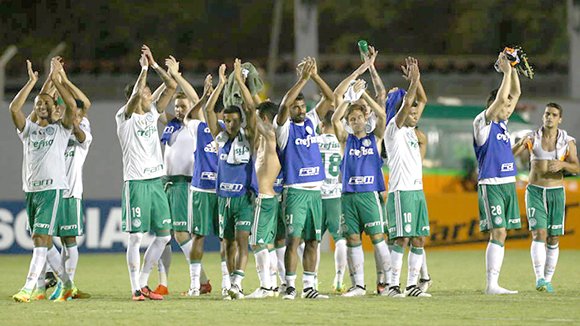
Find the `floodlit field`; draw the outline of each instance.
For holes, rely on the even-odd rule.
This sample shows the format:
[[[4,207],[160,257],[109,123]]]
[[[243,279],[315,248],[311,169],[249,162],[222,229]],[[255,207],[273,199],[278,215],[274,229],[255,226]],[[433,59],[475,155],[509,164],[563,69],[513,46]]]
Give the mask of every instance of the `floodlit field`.
[[[535,292],[534,279],[528,251],[507,249],[500,284],[507,288],[520,290],[520,294],[509,296],[485,296],[482,291],[485,284],[484,251],[428,251],[428,264],[434,284],[431,291],[433,298],[411,298],[393,299],[374,295],[375,269],[372,254],[367,254],[365,269],[368,295],[363,298],[343,298],[333,295],[327,301],[307,301],[299,298],[292,302],[274,298],[258,301],[223,301],[219,294],[221,280],[218,254],[207,254],[203,261],[214,288],[213,293],[194,299],[180,296],[180,292],[186,290],[189,284],[188,268],[180,252],[174,252],[169,281],[170,295],[162,302],[132,302],[125,256],[121,254],[81,255],[76,282],[80,289],[94,295],[91,299],[57,303],[45,301],[26,304],[13,302],[10,296],[18,291],[23,284],[28,268],[30,255],[9,256],[0,254],[0,325],[126,324],[131,325],[146,324],[181,325],[185,323],[211,325],[273,325],[286,324],[293,325],[320,324],[377,325],[381,324],[402,325],[412,324],[421,325],[477,324],[481,325],[580,324],[580,251],[562,251],[558,268],[553,282],[556,292],[552,295]],[[324,254],[322,258],[319,289],[325,293],[330,292],[334,268],[331,254]],[[249,295],[258,285],[254,262],[252,257],[249,262],[244,283],[244,292]],[[150,277],[150,285],[153,289],[158,284],[155,271]],[[405,272],[401,281],[406,281]]]

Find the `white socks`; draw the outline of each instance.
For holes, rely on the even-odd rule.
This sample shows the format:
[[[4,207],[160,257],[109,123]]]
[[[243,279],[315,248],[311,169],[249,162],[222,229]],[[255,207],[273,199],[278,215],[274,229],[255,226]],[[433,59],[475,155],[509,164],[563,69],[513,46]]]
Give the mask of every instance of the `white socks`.
[[[256,267],[261,287],[265,289],[271,289],[272,287],[271,283],[270,262],[270,255],[267,249],[263,248],[256,252],[255,253]]]
[[[303,264],[303,257],[305,248],[305,244],[303,241],[297,248],[297,254],[301,264]]]
[[[559,255],[559,244],[555,244],[557,245],[548,245],[547,248],[546,258],[545,271],[545,280],[550,283],[555,272],[556,267]]]
[[[423,263],[423,247],[411,247],[408,256],[408,275],[406,287],[413,286],[417,285],[418,277],[420,272],[421,266]]]
[[[544,276],[545,271],[546,259],[546,246],[544,242],[538,241],[532,241],[530,250],[533,268],[536,278],[536,282],[541,279],[545,279],[545,274]]]
[[[426,253],[424,249],[423,250],[423,262],[421,266],[420,273],[420,278],[423,279],[427,280],[430,279],[430,276],[428,271]]]
[[[285,275],[286,273],[284,259],[286,248],[286,246],[282,246],[284,247],[276,248],[276,252],[277,260],[276,259],[278,274],[281,284],[286,284]]]
[[[127,262],[131,285],[131,288],[133,293],[141,288],[139,282],[140,253],[139,251],[141,242],[143,237],[143,233],[130,233],[129,238],[126,257],[127,257]]]
[[[201,266],[201,262],[191,262],[189,266],[190,270],[190,289],[200,289],[200,280]]]
[[[272,249],[270,250],[269,251],[269,261],[270,267],[269,265],[270,275],[270,279],[271,285],[273,289],[277,287],[277,257],[276,250]]]
[[[49,250],[48,248],[46,259],[48,263],[60,279],[65,285],[71,281],[68,275],[65,271],[64,267],[60,253],[57,248],[53,245]]]
[[[171,246],[169,241],[162,252],[161,256],[158,262],[159,284],[168,287],[168,275],[171,263],[172,255],[172,251]]]
[[[362,245],[358,244],[360,245],[353,247],[347,247],[347,255],[349,255],[352,263],[352,267],[351,272],[353,274],[354,284],[358,286],[365,287],[364,278],[364,255]]]
[[[377,275],[377,284],[382,283],[380,284],[388,283],[386,277],[390,269],[391,260],[390,253],[386,244],[384,240],[381,240],[380,242],[373,244],[374,248],[374,252],[375,260]]]
[[[231,288],[231,282],[229,272],[228,270],[226,261],[221,261],[221,265],[222,281],[222,288],[229,289]]]
[[[336,287],[342,287],[345,271],[346,273],[347,257],[347,248],[345,238],[340,240],[336,241],[335,246],[334,256],[335,266],[335,276],[333,284]]]
[[[32,291],[36,285],[38,277],[43,271],[47,258],[47,251],[48,251],[46,247],[33,247],[33,253],[32,258],[30,264],[29,270],[24,288],[25,290]]]
[[[147,286],[149,275],[152,269],[155,262],[159,261],[162,253],[165,248],[167,243],[171,240],[171,236],[167,235],[168,236],[156,236],[145,252],[143,265],[141,271],[139,278],[139,284],[141,288]]]
[[[303,274],[303,289],[314,288],[315,288],[315,273],[305,271]]]
[[[497,243],[492,240],[488,244],[486,251],[486,263],[487,285],[487,289],[494,287],[499,287],[498,281],[503,261],[505,250],[503,246]]]
[[[391,256],[391,278],[388,282],[391,287],[400,285],[400,276],[403,262],[404,248],[395,244],[390,254]]]

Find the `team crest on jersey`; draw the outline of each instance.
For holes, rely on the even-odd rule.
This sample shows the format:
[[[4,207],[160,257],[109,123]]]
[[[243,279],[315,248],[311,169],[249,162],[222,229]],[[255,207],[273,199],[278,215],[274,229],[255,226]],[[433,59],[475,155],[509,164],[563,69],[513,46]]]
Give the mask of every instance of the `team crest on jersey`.
[[[149,114],[149,115],[146,116],[146,118],[147,122],[151,123],[155,121],[154,120],[153,116]]]
[[[534,218],[530,218],[529,221],[529,226],[531,227],[535,227],[537,223],[537,220]]]
[[[313,134],[313,130],[310,126],[306,126],[305,129],[308,134]]]
[[[494,222],[496,225],[500,225],[501,224],[503,220],[502,217],[498,216],[494,218]]]
[[[371,144],[371,140],[367,139],[365,139],[362,141],[362,145],[366,147],[369,147]]]
[[[48,126],[45,130],[46,134],[51,135],[52,135],[56,132],[55,131],[54,127],[50,126]]]
[[[141,223],[140,219],[133,219],[132,224],[135,228],[139,228],[140,227],[142,223]]]
[[[411,226],[410,224],[406,224],[404,228],[406,233],[410,233],[411,231]]]

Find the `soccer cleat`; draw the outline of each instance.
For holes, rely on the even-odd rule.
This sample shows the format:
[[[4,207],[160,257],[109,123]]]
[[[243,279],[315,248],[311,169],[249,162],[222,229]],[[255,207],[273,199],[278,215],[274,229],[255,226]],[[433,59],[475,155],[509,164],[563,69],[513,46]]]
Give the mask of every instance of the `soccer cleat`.
[[[416,285],[412,285],[412,286],[407,287],[404,293],[404,296],[409,297],[431,297],[431,294],[425,293],[418,287]]]
[[[30,300],[45,300],[47,299],[46,294],[46,289],[42,288],[42,289],[35,288],[32,292],[30,298]]]
[[[334,284],[332,289],[335,294],[341,294],[346,293],[347,290],[344,284]]]
[[[212,289],[212,287],[209,280],[205,283],[201,284],[200,289],[200,293],[203,294],[207,294],[211,293]]]
[[[329,299],[329,296],[320,294],[314,287],[310,287],[304,289],[301,295],[301,298],[306,299]]]
[[[417,285],[419,289],[421,289],[422,292],[427,292],[429,288],[430,288],[432,284],[432,280],[430,278],[428,279],[422,279],[422,277],[419,281],[418,285]]]
[[[280,285],[278,289],[278,293],[282,295],[286,293],[287,285],[284,283],[280,284]]]
[[[63,286],[60,294],[55,300],[54,298],[54,302],[64,302],[70,300],[72,300],[73,294],[74,285],[70,286]]]
[[[388,289],[388,290],[381,293],[382,296],[385,296],[397,298],[403,298],[404,296],[402,292],[401,291],[399,286],[393,286],[389,288]]]
[[[161,284],[159,284],[153,292],[160,295],[164,296],[169,294],[168,289],[167,287]]]
[[[20,290],[20,291],[12,296],[13,300],[17,301],[15,302],[20,302],[29,303],[31,299],[31,291],[23,289]]]
[[[546,292],[549,293],[553,293],[555,292],[553,286],[551,282],[546,282]]]
[[[238,285],[235,284],[231,286],[231,287],[228,291],[228,293],[231,299],[243,299],[244,297],[244,295]]]
[[[61,294],[62,290],[62,282],[58,281],[53,292],[49,298],[49,300],[54,300],[58,298]]]
[[[294,300],[296,296],[296,290],[294,287],[288,286],[290,287],[287,287],[285,292],[282,298],[284,300]]]
[[[163,296],[158,294],[154,292],[147,286],[141,288],[141,293],[142,293],[144,297],[148,298],[151,300],[163,300]]]
[[[47,290],[57,285],[58,280],[53,272],[47,272],[45,275],[45,289],[47,289]]]
[[[142,291],[138,290],[134,292],[132,297],[132,301],[145,301],[145,296],[140,292]]]
[[[537,280],[536,285],[536,290],[540,292],[547,292],[547,283],[544,278],[540,278],[542,279]]]
[[[499,286],[494,286],[490,287],[487,287],[485,293],[489,295],[495,295],[512,294],[516,294],[519,292],[517,291],[509,290],[501,287]]]
[[[381,294],[386,290],[384,289],[388,288],[388,284],[384,283],[378,283],[376,288],[376,292],[379,296]]]
[[[366,294],[366,287],[358,285],[355,286],[350,288],[346,293],[341,296],[345,297],[352,297],[365,296]]]
[[[273,295],[274,297],[278,297],[280,293],[279,290],[280,288],[279,287],[275,287],[272,291],[273,291]]]
[[[196,297],[200,296],[200,290],[196,288],[190,288],[188,291],[183,294],[183,295],[191,297]]]
[[[261,287],[259,288],[257,288],[254,292],[244,298],[251,299],[260,299],[274,296],[274,290]]]
[[[222,288],[221,293],[223,300],[231,300],[231,296],[230,298],[228,290],[227,288]]]
[[[73,287],[72,298],[75,299],[87,299],[91,297],[92,296],[88,293],[84,292],[80,290],[75,286]]]

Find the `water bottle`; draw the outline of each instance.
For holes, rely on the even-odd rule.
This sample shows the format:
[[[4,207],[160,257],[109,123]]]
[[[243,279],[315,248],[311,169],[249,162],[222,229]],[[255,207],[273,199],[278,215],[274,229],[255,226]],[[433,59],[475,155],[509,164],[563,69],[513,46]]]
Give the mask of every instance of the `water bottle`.
[[[359,51],[361,55],[361,60],[365,61],[364,60],[364,56],[369,54],[368,44],[366,40],[360,40],[359,39],[358,44]]]

